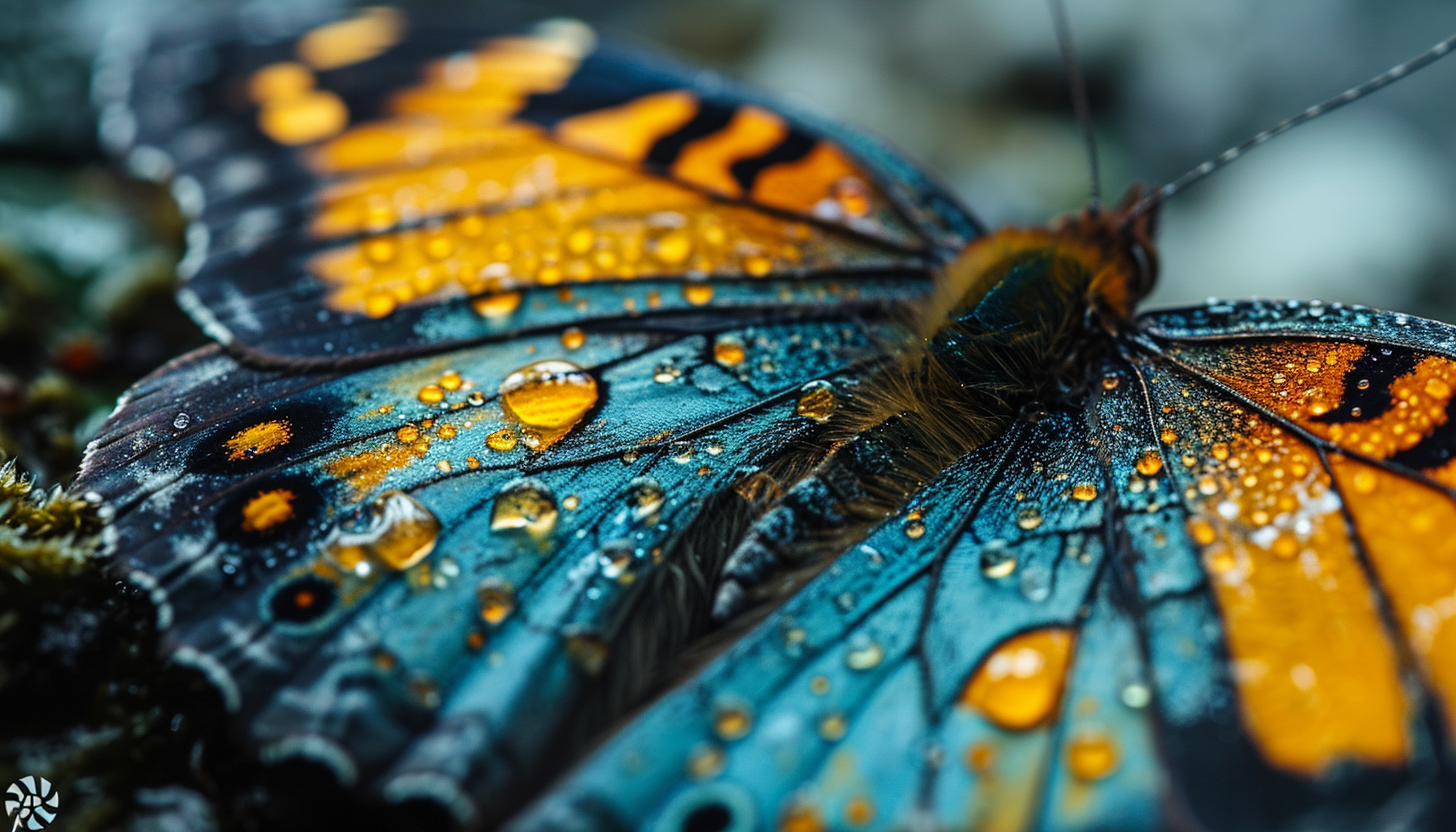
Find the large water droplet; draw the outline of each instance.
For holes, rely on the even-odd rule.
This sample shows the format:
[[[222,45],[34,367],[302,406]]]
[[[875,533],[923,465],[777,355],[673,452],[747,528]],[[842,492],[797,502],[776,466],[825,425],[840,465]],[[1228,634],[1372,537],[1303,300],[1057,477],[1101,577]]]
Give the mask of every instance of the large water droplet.
[[[962,703],[978,710],[997,726],[1009,730],[1026,730],[1042,724],[1056,711],[1060,701],[1073,640],[1072,632],[1064,628],[1047,628],[1022,633],[1007,639],[994,649],[979,665],[963,690],[960,699]]]
[[[1146,449],[1139,454],[1135,463],[1137,471],[1144,476],[1155,476],[1163,469],[1163,463],[1161,453],[1155,449]]]
[[[795,407],[795,415],[809,418],[820,423],[828,421],[837,409],[837,398],[835,389],[829,382],[820,380],[807,383],[800,388],[800,394]]]
[[[536,480],[517,480],[503,486],[495,497],[490,520],[490,530],[497,532],[522,532],[538,542],[545,540],[554,531],[558,516],[557,502],[551,489]]]
[[[598,397],[597,382],[591,375],[575,364],[559,360],[546,360],[531,364],[509,375],[500,385],[499,394],[505,410],[523,424],[553,432],[564,432],[572,427],[596,404]]]
[[[322,545],[323,554],[346,571],[358,575],[367,575],[372,565],[377,563],[394,570],[402,570],[413,566],[428,556],[435,546],[441,526],[434,514],[418,500],[405,492],[395,490],[383,493],[371,503],[363,517],[363,527],[346,528],[337,525]]]

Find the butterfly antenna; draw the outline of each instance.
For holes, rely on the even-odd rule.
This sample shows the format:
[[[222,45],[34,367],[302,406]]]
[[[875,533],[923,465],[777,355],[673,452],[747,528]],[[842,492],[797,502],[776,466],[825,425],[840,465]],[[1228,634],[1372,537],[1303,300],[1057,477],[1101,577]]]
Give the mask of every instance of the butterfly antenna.
[[[1072,34],[1064,0],[1049,0],[1058,43],[1065,67],[1075,114],[1087,153],[1090,172],[1089,211],[1095,214],[1099,210],[1101,199],[1101,188],[1099,162],[1084,75],[1076,56]]]
[[[1129,227],[1134,220],[1166,201],[1172,196],[1233,161],[1250,149],[1298,126],[1362,98],[1440,59],[1456,49],[1456,35],[1452,35],[1425,52],[1376,76],[1365,82],[1291,117],[1206,161],[1174,180],[1151,192],[1128,211],[1122,224],[1123,228]]]

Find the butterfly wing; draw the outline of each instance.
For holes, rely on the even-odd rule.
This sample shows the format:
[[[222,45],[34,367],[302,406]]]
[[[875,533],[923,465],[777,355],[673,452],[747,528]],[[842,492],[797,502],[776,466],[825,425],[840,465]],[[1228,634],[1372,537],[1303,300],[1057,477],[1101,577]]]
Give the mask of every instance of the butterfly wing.
[[[517,828],[745,829],[777,823],[782,828],[1207,829],[1360,828],[1395,817],[1416,825],[1438,823],[1447,734],[1440,600],[1449,596],[1451,490],[1441,480],[1453,444],[1445,429],[1452,328],[1365,310],[1250,304],[1149,316],[1121,357],[1108,361],[1086,411],[1057,411],[983,446],[911,499],[903,516],[888,522],[704,673],[649,710],[522,818]],[[1362,448],[1372,432],[1401,437],[1384,456]]]
[[[200,48],[196,34],[156,46],[146,58],[113,57],[119,73],[136,62],[135,79],[108,108],[114,145],[142,172],[171,176],[180,204],[191,214],[182,303],[222,343],[275,359],[364,359],[407,354],[589,320],[684,314],[704,308],[807,311],[851,303],[874,305],[927,290],[927,268],[977,233],[977,224],[944,191],[874,140],[775,104],[721,77],[597,39],[584,24],[560,21],[493,31],[420,23],[406,36],[400,13],[370,10],[264,46],[226,37]]]

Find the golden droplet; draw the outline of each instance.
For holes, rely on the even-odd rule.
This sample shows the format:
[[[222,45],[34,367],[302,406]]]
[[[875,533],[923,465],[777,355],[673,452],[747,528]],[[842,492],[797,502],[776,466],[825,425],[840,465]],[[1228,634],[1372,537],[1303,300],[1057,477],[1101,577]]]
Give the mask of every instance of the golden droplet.
[[[811,381],[800,388],[800,394],[795,407],[795,415],[809,418],[820,423],[827,422],[833,415],[837,408],[837,399],[835,389],[828,381]]]
[[[1231,454],[1227,443],[1220,442],[1212,445],[1210,451],[1213,458],[1221,462],[1227,460]]]
[[[652,517],[658,513],[665,501],[666,495],[665,491],[657,481],[648,477],[640,477],[633,480],[629,485],[627,491],[626,503],[635,521],[642,521]]]
[[[773,260],[769,257],[761,255],[753,255],[744,259],[743,264],[744,271],[754,277],[764,277],[771,273],[774,265]]]
[[[368,512],[368,523],[363,530],[347,530],[336,526],[321,546],[325,556],[348,571],[360,573],[362,564],[377,562],[393,570],[404,570],[422,561],[434,549],[441,527],[439,521],[432,512],[414,497],[402,491],[392,490],[383,493],[371,503]]]
[[[371,291],[364,297],[364,311],[367,316],[377,319],[386,317],[392,313],[397,306],[397,301],[391,293],[379,291]]]
[[[1452,388],[1448,382],[1440,378],[1433,377],[1428,380],[1423,388],[1426,394],[1436,399],[1447,399],[1451,397],[1452,393]]]
[[[906,520],[903,526],[903,531],[907,538],[914,540],[920,539],[926,533],[926,526],[923,520],[917,518]]]
[[[976,742],[966,749],[964,757],[967,768],[979,775],[984,775],[990,772],[995,763],[996,755],[995,748],[986,742]]]
[[[869,799],[863,796],[855,796],[846,803],[844,810],[844,819],[850,826],[857,827],[863,826],[871,822],[875,816],[875,810]]]
[[[455,438],[457,435],[457,430],[455,426],[451,424],[443,424],[436,431],[438,437],[446,440]]]
[[[1374,492],[1378,484],[1378,478],[1376,472],[1368,468],[1359,468],[1352,477],[1352,484],[1356,493],[1368,495]]]
[[[265,66],[253,73],[250,77],[248,87],[249,97],[257,104],[265,104],[270,101],[296,98],[306,94],[314,89],[316,82],[313,72],[308,68],[296,62],[280,62]]]
[[[580,505],[581,500],[579,496],[575,494],[570,494],[562,500],[562,507],[568,510],[576,510]]]
[[[962,691],[960,703],[979,711],[995,725],[1008,730],[1026,730],[1044,723],[1058,708],[1073,643],[1073,631],[1065,628],[1044,628],[1015,635],[1002,642],[981,662]]]
[[[270,452],[289,443],[293,436],[290,423],[283,419],[262,422],[240,430],[225,442],[225,446],[229,460],[236,461],[254,458]]]
[[[408,443],[413,443],[420,439],[420,433],[417,427],[413,425],[406,425],[399,428],[396,432],[396,436],[401,442]]]
[[[687,763],[687,772],[693,779],[704,780],[717,776],[722,771],[726,764],[726,755],[722,748],[714,744],[704,744],[697,746],[690,754]]]
[[[518,437],[513,431],[508,428],[503,428],[489,434],[486,439],[486,443],[489,448],[493,450],[502,452],[509,451],[515,448],[518,441]]]
[[[337,94],[326,90],[312,90],[300,95],[268,101],[260,109],[257,120],[260,130],[279,144],[296,145],[310,143],[336,135],[347,126],[349,118],[347,106]]]
[[[672,231],[657,239],[651,249],[653,256],[663,263],[670,266],[676,266],[684,263],[691,254],[693,242],[691,236],[682,231]]]
[[[554,531],[558,516],[557,504],[554,495],[548,487],[538,481],[522,479],[506,484],[495,496],[490,519],[490,529],[495,532],[523,532],[538,542],[545,540]]]
[[[490,294],[475,298],[471,302],[471,307],[479,316],[491,319],[502,319],[512,314],[520,307],[522,300],[522,294],[518,291],[511,291],[502,293]]]
[[[1043,519],[1040,510],[1035,506],[1028,505],[1022,508],[1017,512],[1016,521],[1017,526],[1022,529],[1028,531],[1038,528],[1041,524]]]
[[[480,582],[477,588],[477,594],[480,616],[484,621],[493,626],[500,624],[513,612],[515,605],[514,588],[510,582],[498,577],[487,577]]]
[[[1106,375],[1102,381],[1102,386],[1104,390],[1111,391],[1116,389],[1120,383],[1120,378],[1115,375]]]
[[[1091,501],[1097,497],[1098,491],[1095,485],[1091,483],[1084,482],[1076,484],[1072,489],[1071,494],[1074,500],[1083,501]]]
[[[1166,427],[1162,429],[1160,436],[1161,441],[1165,444],[1171,444],[1177,441],[1177,433],[1170,427]]]
[[[1120,762],[1117,743],[1112,737],[1100,731],[1087,731],[1077,733],[1069,741],[1066,747],[1066,754],[1068,766],[1073,776],[1082,781],[1090,782],[1103,779],[1115,772]]]
[[[584,345],[586,338],[585,334],[580,328],[572,327],[563,331],[560,337],[561,344],[568,350],[574,350],[579,348]]]
[[[1187,529],[1190,536],[1196,543],[1202,546],[1206,546],[1214,542],[1217,537],[1216,531],[1207,520],[1195,517],[1188,522]]]
[[[433,384],[427,384],[420,389],[417,395],[420,402],[430,405],[440,404],[444,399],[444,392],[439,385]]]
[[[720,739],[727,741],[737,740],[747,735],[753,726],[753,717],[746,705],[736,703],[722,704],[715,709],[713,720],[713,730]]]
[[[742,341],[734,336],[721,336],[715,341],[713,351],[715,361],[719,364],[726,367],[732,367],[740,365],[746,358],[746,350]]]
[[[1156,475],[1163,469],[1163,462],[1161,454],[1157,449],[1146,449],[1139,454],[1135,463],[1136,469],[1141,475],[1150,477]]]
[[[598,391],[596,379],[574,363],[557,360],[547,360],[533,363],[509,375],[500,385],[499,394],[506,411],[525,425],[554,432],[564,432],[576,424],[597,401]]]
[[[265,532],[292,519],[295,513],[292,505],[296,497],[294,491],[284,488],[279,488],[259,492],[243,506],[241,527],[244,531],[254,533]]]
[[[818,732],[822,739],[833,742],[840,740],[846,735],[848,726],[847,719],[843,713],[838,711],[832,711],[823,715],[818,722]]]
[[[356,63],[377,56],[399,41],[405,29],[405,17],[399,10],[381,5],[362,9],[353,16],[321,25],[311,30],[299,39],[296,49],[300,57],[318,69],[332,69]]]
[[[453,370],[444,372],[439,381],[439,386],[447,391],[455,391],[460,389],[463,385],[464,381],[461,375]]]
[[[682,285],[682,294],[689,303],[696,306],[702,306],[710,303],[714,295],[714,288],[711,284],[704,282],[687,282]]]

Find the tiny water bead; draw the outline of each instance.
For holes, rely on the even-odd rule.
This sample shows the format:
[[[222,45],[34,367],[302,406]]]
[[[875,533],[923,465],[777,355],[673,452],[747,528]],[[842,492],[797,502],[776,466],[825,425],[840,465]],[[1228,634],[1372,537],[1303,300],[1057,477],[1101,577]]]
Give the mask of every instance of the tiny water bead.
[[[1092,483],[1083,482],[1075,485],[1070,492],[1073,499],[1084,502],[1094,500],[1098,495],[1098,488]]]
[[[1027,505],[1018,510],[1016,517],[1016,525],[1023,530],[1030,531],[1039,527],[1042,523],[1042,514],[1039,508],[1035,506]]]
[[[569,350],[574,350],[578,349],[584,345],[586,341],[586,335],[580,328],[572,327],[563,331],[560,337],[560,341],[563,347]]]
[[[850,638],[848,651],[845,656],[845,665],[851,669],[860,671],[872,669],[880,664],[884,657],[883,647],[876,641],[867,635],[860,633]]]
[[[173,427],[178,430],[185,430],[189,425],[191,420],[189,415],[184,412],[178,412],[174,418],[173,423]]]
[[[1010,576],[1017,569],[1018,563],[1017,557],[1003,541],[992,541],[983,547],[980,558],[982,574],[991,579],[998,579]]]
[[[515,610],[515,597],[514,588],[510,582],[498,577],[488,577],[481,580],[477,587],[477,597],[480,615],[485,622],[493,626],[498,625]]]
[[[499,394],[507,412],[525,425],[552,431],[565,431],[575,425],[598,401],[598,387],[595,378],[574,363],[558,360],[546,360],[533,363],[509,375],[500,385]]]
[[[666,500],[666,492],[656,480],[648,477],[638,477],[628,484],[626,503],[634,520],[641,522],[650,520],[659,512]]]
[[[746,360],[747,354],[745,346],[742,340],[734,336],[721,336],[715,342],[713,348],[714,360],[720,365],[726,367],[736,367],[740,365]]]
[[[714,708],[713,723],[714,732],[721,740],[730,741],[740,739],[749,733],[753,725],[753,717],[747,705],[735,700],[721,702]]]
[[[555,528],[559,514],[555,497],[548,487],[536,480],[517,480],[502,487],[495,497],[490,518],[490,529],[495,532],[522,532],[539,543],[551,535]]]

